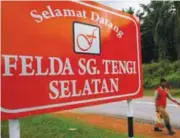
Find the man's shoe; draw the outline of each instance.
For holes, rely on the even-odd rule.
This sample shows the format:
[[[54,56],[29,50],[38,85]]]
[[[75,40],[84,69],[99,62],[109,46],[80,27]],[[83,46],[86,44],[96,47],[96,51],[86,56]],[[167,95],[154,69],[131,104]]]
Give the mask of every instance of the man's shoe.
[[[157,127],[156,128],[155,126],[154,131],[162,132],[163,130]]]
[[[172,129],[171,125],[168,123],[166,123],[166,126],[168,130],[169,134],[170,135],[174,135],[175,133]]]
[[[169,135],[174,135],[177,134],[173,131],[169,131]]]

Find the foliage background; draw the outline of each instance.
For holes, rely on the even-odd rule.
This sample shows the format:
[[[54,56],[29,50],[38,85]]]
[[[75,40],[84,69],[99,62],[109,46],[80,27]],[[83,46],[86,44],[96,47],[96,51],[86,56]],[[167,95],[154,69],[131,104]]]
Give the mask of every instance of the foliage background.
[[[180,1],[151,1],[151,3],[147,5],[141,4],[143,11],[138,10],[135,14],[135,10],[131,7],[128,9],[124,9],[124,11],[135,15],[139,17],[141,22],[141,32],[142,52],[143,61],[144,84],[144,88],[154,88],[158,85],[160,78],[164,77],[169,81],[173,88],[180,88]]]

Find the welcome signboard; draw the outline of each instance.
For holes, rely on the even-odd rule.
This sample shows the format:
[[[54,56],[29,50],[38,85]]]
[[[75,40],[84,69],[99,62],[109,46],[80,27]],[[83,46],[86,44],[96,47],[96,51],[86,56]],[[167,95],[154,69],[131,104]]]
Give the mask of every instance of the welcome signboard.
[[[94,2],[70,1],[42,1],[14,2],[2,2],[2,6],[1,11],[2,15],[1,20],[2,24],[1,29],[1,46],[2,50],[1,57],[1,92],[2,96],[1,111],[3,120],[23,117],[31,115],[39,114],[58,111],[81,107],[101,104],[118,101],[142,97],[141,53],[139,22],[132,16],[122,12],[114,10]]]

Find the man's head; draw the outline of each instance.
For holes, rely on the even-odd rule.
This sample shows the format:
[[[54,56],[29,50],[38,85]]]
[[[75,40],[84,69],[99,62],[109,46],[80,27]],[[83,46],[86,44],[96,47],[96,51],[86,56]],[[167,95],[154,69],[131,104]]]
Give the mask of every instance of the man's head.
[[[160,84],[163,88],[167,87],[167,80],[163,78],[161,78],[160,83]]]

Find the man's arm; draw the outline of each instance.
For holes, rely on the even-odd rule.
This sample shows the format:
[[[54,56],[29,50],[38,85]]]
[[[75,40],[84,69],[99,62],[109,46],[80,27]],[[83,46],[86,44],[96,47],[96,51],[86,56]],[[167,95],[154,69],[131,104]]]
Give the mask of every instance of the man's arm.
[[[168,96],[167,96],[169,100],[170,100],[180,106],[180,103],[175,100],[171,95],[172,94],[168,93]]]
[[[157,106],[157,104],[158,94],[157,89],[154,94],[155,106]]]

